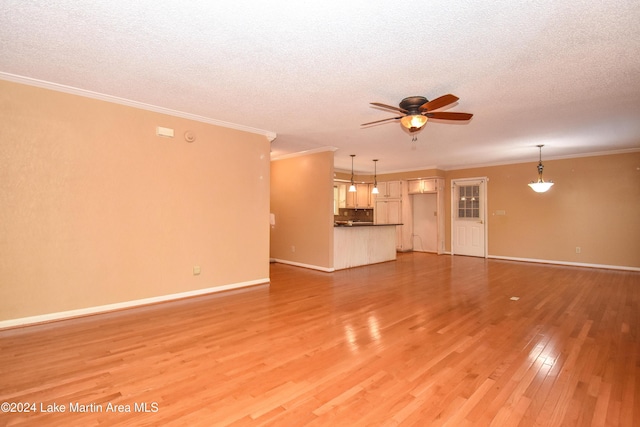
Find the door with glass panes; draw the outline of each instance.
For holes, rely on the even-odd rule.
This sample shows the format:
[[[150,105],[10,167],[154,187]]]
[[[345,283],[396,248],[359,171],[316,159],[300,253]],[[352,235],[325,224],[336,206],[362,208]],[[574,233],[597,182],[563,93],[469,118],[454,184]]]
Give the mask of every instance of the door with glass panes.
[[[486,178],[479,178],[475,179],[452,180],[452,254],[457,255],[465,255],[482,257],[486,257],[486,224],[485,217],[486,195]]]

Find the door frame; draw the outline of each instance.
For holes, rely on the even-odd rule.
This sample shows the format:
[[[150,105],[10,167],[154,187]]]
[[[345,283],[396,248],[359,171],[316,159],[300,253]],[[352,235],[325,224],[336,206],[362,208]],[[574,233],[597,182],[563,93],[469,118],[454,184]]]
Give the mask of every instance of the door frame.
[[[472,181],[481,181],[481,185],[484,185],[481,202],[483,219],[484,246],[483,250],[484,254],[483,258],[488,258],[488,229],[487,206],[487,201],[488,183],[489,179],[486,177],[463,178],[451,179],[451,212],[450,220],[451,224],[450,243],[451,255],[455,255],[454,251],[455,231],[455,214],[457,210],[455,190],[456,185],[464,185],[464,183]]]
[[[411,211],[412,241],[412,246],[414,251],[416,250],[414,245],[415,237],[422,237],[416,235],[416,222],[425,220],[431,224],[435,224],[435,234],[434,245],[436,249],[435,251],[428,251],[422,250],[421,252],[435,253],[440,254],[442,253],[444,237],[443,236],[444,226],[441,230],[441,224],[443,216],[441,212],[442,208],[441,202],[439,199],[443,192],[427,192],[425,193],[418,193],[409,195],[411,202],[410,207]],[[415,212],[416,206],[418,206],[420,202],[428,200],[427,195],[429,198],[433,197],[433,201],[429,200],[431,205],[435,204],[435,220],[432,222],[433,217],[428,214],[420,218],[416,217]],[[421,247],[424,249],[425,244],[421,240]]]

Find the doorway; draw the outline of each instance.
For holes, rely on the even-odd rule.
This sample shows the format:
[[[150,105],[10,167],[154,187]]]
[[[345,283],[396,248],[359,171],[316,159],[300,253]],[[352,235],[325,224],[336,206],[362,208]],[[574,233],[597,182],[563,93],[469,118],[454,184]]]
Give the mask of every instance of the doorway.
[[[437,193],[426,193],[424,194],[417,194],[411,195],[412,199],[412,217],[413,221],[412,242],[413,251],[438,253],[438,218]]]
[[[452,226],[451,234],[452,238],[451,250],[453,255],[464,255],[482,257],[487,257],[486,220],[486,188],[487,178],[473,178],[452,180],[451,190],[452,194],[451,200]]]

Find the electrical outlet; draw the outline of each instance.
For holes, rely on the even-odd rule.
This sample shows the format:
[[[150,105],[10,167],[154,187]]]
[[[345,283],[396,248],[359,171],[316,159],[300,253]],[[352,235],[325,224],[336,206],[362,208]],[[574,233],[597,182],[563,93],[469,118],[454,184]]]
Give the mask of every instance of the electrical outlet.
[[[294,245],[292,245],[291,248],[291,252],[294,252],[295,254],[296,249]]]
[[[193,275],[199,275],[201,273],[201,269],[200,266],[194,266],[193,269]]]
[[[577,253],[575,254],[580,254],[581,252],[581,247],[576,247],[575,252]]]

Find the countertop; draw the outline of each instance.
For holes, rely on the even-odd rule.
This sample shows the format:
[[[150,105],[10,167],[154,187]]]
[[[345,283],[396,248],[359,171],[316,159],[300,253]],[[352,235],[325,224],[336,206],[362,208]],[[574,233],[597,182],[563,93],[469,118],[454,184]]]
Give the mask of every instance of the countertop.
[[[376,227],[381,226],[393,226],[402,225],[401,223],[395,224],[375,224],[372,222],[353,222],[350,224],[347,222],[340,221],[334,223],[334,227],[353,227],[374,226]]]

